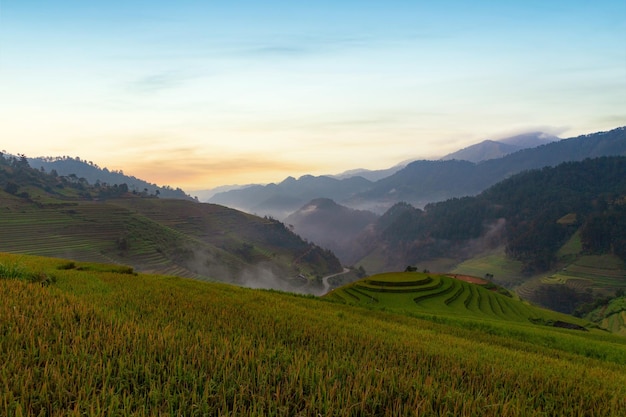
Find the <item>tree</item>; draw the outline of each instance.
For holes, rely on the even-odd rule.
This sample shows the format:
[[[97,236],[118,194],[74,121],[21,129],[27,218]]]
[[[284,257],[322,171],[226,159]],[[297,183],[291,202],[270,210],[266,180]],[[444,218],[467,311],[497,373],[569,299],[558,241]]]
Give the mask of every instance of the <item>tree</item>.
[[[5,186],[4,191],[10,194],[15,195],[16,195],[19,188],[19,186],[15,183],[11,181],[9,181]]]

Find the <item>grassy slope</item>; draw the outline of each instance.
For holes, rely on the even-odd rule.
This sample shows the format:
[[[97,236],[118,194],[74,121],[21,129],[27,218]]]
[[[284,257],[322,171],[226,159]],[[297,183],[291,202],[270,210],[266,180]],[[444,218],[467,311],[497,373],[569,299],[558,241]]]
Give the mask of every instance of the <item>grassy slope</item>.
[[[219,206],[176,200],[133,198],[102,201],[66,200],[32,189],[31,194],[35,204],[0,191],[0,251],[64,257],[86,261],[127,263],[142,271],[235,282],[250,271],[257,271],[260,263],[270,276],[293,277],[301,273],[311,277],[326,275],[336,269],[322,258],[311,260],[305,258],[311,247],[281,228],[279,224]]]
[[[624,336],[626,336],[626,297],[619,297],[611,300],[608,305],[602,306],[588,314],[588,319],[601,324],[605,328],[617,334]]]
[[[473,415],[496,416],[553,415],[623,415],[626,408],[626,339],[604,334],[588,333],[487,320],[468,321],[438,316],[428,320],[288,294],[247,289],[170,277],[102,272],[111,266],[78,264],[76,269],[60,270],[62,260],[0,254],[0,262],[37,277],[54,276],[57,282],[47,287],[14,279],[0,279],[0,310],[0,414],[5,415],[292,415]]]
[[[493,281],[508,288],[515,288],[530,278],[522,273],[522,266],[521,262],[513,260],[506,256],[503,248],[498,249],[465,261],[457,265],[451,272],[462,274],[466,274],[481,277],[487,274],[493,274]]]
[[[583,254],[579,236],[577,232],[557,253],[557,265],[554,270],[532,276],[525,276],[521,270],[521,263],[508,258],[502,249],[467,260],[459,264],[452,270],[456,273],[464,273],[479,276],[489,273],[494,274],[494,281],[509,288],[513,288],[524,298],[532,299],[532,293],[543,284],[567,285],[578,290],[584,290],[588,288],[599,294],[610,295],[620,288],[626,289],[626,267],[623,261],[613,255],[591,255]]]

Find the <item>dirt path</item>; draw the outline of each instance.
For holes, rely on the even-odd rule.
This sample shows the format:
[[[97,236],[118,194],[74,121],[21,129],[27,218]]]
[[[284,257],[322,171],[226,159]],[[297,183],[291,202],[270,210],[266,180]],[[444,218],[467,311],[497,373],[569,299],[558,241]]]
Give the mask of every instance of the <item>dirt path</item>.
[[[322,278],[322,280],[324,287],[323,291],[321,295],[325,294],[329,291],[330,287],[329,281],[328,280],[336,276],[342,275],[351,271],[347,268],[344,268],[342,272],[337,273],[326,276]]]

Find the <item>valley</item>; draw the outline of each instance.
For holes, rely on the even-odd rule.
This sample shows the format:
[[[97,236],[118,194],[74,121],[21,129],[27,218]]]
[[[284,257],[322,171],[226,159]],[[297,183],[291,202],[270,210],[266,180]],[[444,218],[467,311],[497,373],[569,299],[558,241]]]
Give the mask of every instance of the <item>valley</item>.
[[[328,197],[316,197],[281,221],[267,214],[262,217],[217,204],[201,203],[183,193],[179,198],[164,198],[154,191],[131,189],[127,184],[91,183],[83,178],[32,169],[24,156],[0,159],[0,297],[0,352],[7,358],[0,366],[0,387],[0,415],[337,415],[512,415],[564,414],[621,415],[626,408],[626,359],[625,318],[626,156],[618,155],[577,161],[517,173],[473,196],[428,203],[422,207],[398,201],[382,214],[343,206]],[[367,179],[343,184],[331,181],[338,196]],[[258,207],[294,200],[278,195]],[[316,180],[310,176],[303,190],[314,191]],[[284,183],[296,191],[301,182],[292,178]],[[516,152],[502,158],[520,158]]]
[[[588,2],[266,1],[155,1],[0,1],[0,417],[626,417],[626,0]]]

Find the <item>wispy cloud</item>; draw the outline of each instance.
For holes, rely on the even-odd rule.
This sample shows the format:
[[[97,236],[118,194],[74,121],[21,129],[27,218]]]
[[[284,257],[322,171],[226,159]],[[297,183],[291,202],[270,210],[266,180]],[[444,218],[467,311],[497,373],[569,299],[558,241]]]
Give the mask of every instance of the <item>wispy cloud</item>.
[[[192,76],[179,71],[164,71],[143,76],[128,83],[126,86],[127,91],[136,94],[152,94],[164,90],[176,88],[197,77]]]
[[[320,35],[294,35],[282,36],[277,38],[269,37],[259,40],[243,41],[233,45],[233,52],[244,55],[257,56],[283,56],[290,57],[307,55],[311,55],[333,51],[337,52],[343,50],[361,48],[371,45],[373,39],[367,36],[359,37],[353,36],[349,37],[343,36],[331,36],[318,34]]]

